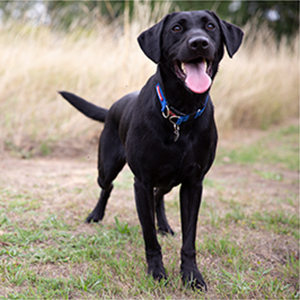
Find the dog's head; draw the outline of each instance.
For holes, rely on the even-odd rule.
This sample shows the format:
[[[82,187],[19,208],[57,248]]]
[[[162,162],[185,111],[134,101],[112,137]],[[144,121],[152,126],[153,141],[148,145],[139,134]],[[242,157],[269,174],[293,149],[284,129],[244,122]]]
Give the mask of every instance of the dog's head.
[[[204,93],[209,89],[218,69],[218,65],[224,54],[224,44],[230,58],[234,55],[240,46],[243,36],[243,32],[239,27],[222,20],[213,12],[207,10],[205,11],[175,12],[166,16],[158,23],[141,34],[138,38],[139,45],[145,54],[153,61],[161,64],[172,71],[180,81],[184,83],[187,88],[195,93]]]

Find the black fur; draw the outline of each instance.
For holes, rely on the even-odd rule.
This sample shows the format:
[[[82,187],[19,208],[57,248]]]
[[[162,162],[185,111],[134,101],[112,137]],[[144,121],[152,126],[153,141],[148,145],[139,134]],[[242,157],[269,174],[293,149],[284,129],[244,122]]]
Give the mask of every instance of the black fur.
[[[179,62],[187,62],[203,57],[211,62],[210,78],[214,79],[224,52],[224,45],[230,57],[237,51],[242,41],[243,33],[239,28],[219,19],[215,13],[208,11],[175,12],[167,15],[157,24],[142,33],[137,40],[144,53],[158,65],[156,73],[150,78],[140,92],[128,94],[113,104],[109,111],[98,107],[70,93],[61,92],[62,96],[87,116],[106,123],[100,138],[98,167],[99,173],[98,182],[102,190],[98,203],[86,221],[98,221],[103,218],[106,204],[113,187],[112,183],[127,161],[135,177],[134,187],[137,211],[142,227],[149,273],[156,279],[167,278],[162,259],[161,248],[157,240],[155,218],[156,211],[159,232],[174,234],[166,219],[163,198],[174,186],[180,185],[180,204],[182,224],[181,275],[184,282],[190,284],[194,287],[207,289],[206,284],[197,267],[196,260],[195,242],[198,213],[201,201],[203,178],[213,163],[217,142],[217,132],[214,119],[214,109],[210,97],[202,115],[198,118],[189,120],[181,125],[179,139],[174,142],[174,126],[162,116],[160,103],[154,86],[159,83],[170,106],[186,115],[203,108],[209,89],[201,94],[193,93],[176,74],[175,65]]]

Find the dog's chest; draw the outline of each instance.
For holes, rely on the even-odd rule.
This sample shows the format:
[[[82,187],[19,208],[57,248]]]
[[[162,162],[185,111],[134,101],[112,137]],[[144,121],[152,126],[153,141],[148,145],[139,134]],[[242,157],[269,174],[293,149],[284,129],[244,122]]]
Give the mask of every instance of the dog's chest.
[[[170,187],[178,185],[186,179],[190,177],[199,177],[201,173],[201,167],[200,163],[196,161],[192,161],[187,157],[187,153],[181,153],[180,157],[172,159],[172,155],[169,155],[169,159],[164,161],[162,164],[156,166],[156,168],[153,168],[152,174],[154,174],[152,178],[155,187]]]
[[[200,178],[204,168],[207,160],[204,153],[199,153],[198,155],[196,149],[187,149],[183,150],[179,148],[174,150],[169,150],[162,151],[162,158],[159,164],[153,163],[153,168],[151,173],[155,174],[152,179],[153,179],[155,186],[174,186],[179,184],[185,180],[189,178]]]
[[[167,188],[175,186],[190,178],[196,179],[197,178],[201,178],[206,167],[209,152],[208,149],[204,149],[196,144],[189,144],[185,146],[183,142],[179,141],[176,143],[172,142],[171,144],[166,145],[159,143],[154,143],[149,147],[140,146],[139,151],[135,153],[134,159],[129,159],[128,162],[134,174],[142,181],[151,182],[152,185],[158,187],[163,187]]]
[[[172,127],[166,122],[162,124],[167,126],[161,128],[156,125],[160,122],[153,123],[151,128],[147,122],[141,122],[146,119],[142,117],[139,121],[132,124],[127,136],[125,147],[127,161],[134,174],[140,181],[149,183],[153,186],[169,188],[188,180],[196,181],[201,180],[211,164],[215,149],[215,144],[217,139],[213,125],[207,127],[210,129],[200,131],[194,123],[185,124],[181,126],[179,139],[175,142]]]

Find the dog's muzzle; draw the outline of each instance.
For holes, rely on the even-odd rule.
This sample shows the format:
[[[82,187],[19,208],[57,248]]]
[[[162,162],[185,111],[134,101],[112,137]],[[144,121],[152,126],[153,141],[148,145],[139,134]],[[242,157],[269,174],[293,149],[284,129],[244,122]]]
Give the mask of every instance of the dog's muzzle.
[[[173,61],[175,73],[178,78],[185,82],[186,86],[192,91],[196,93],[203,93],[207,91],[210,87],[212,82],[212,60],[207,54],[211,52],[210,50],[211,46],[208,38],[204,36],[195,36],[188,39],[185,44],[185,55],[179,52],[178,58]]]

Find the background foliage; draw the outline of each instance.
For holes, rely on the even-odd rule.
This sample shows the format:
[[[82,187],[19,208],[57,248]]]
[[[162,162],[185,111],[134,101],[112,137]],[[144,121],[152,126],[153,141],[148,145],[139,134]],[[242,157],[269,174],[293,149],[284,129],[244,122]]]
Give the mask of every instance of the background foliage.
[[[86,14],[92,12],[93,18],[98,19],[105,19],[111,22],[124,13],[126,10],[132,18],[135,3],[140,2],[147,2],[153,10],[158,2],[162,3],[167,1],[157,1],[150,0],[146,1],[130,0],[111,0],[95,1],[91,0],[79,1],[34,1],[30,0],[18,1],[8,0],[0,2],[0,17],[3,22],[11,17],[15,19],[29,19],[49,25],[69,28],[75,20],[78,26],[78,18],[81,19],[80,26],[86,26],[91,22],[90,17],[86,20]],[[255,18],[255,29],[258,30],[262,24],[267,23],[269,27],[273,29],[279,38],[284,35],[291,36],[298,32],[299,24],[299,1],[193,1],[170,1],[170,11],[183,10],[201,10],[205,9],[214,10],[221,18],[229,20],[239,26],[243,26],[252,19]]]
[[[211,93],[216,109],[216,119],[220,130],[230,130],[236,128],[253,128],[268,129],[271,125],[282,123],[299,116],[299,69],[294,66],[299,64],[299,39],[297,33],[298,2],[276,2],[172,1],[56,1],[10,1],[0,2],[0,153],[7,148],[23,152],[26,157],[33,155],[38,148],[43,153],[49,152],[49,144],[64,140],[72,141],[76,137],[91,140],[99,135],[99,128],[92,122],[75,111],[58,96],[57,90],[71,91],[101,106],[108,107],[124,94],[141,88],[149,77],[155,70],[155,65],[144,56],[137,43],[137,37],[141,32],[159,20],[170,11],[182,9],[210,9],[216,11],[224,19],[240,24],[247,21],[243,27],[245,38],[241,48],[232,61],[225,55],[220,65],[218,76],[212,88]],[[286,13],[290,21],[281,26]],[[277,25],[282,31],[274,30]]]

